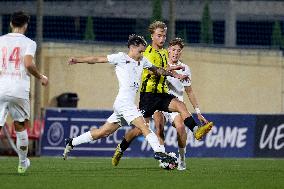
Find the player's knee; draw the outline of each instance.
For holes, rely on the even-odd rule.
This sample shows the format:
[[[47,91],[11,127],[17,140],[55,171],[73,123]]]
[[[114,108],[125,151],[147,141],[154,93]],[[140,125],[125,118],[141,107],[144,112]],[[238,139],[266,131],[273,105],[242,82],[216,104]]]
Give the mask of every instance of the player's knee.
[[[25,126],[25,122],[14,121],[14,125],[15,129],[17,132],[21,132],[25,130],[26,129]]]
[[[27,146],[20,146],[20,149],[24,151],[28,150],[27,149]]]
[[[182,133],[186,132],[185,127],[186,126],[182,123],[180,124],[175,124],[176,129],[178,133]]]

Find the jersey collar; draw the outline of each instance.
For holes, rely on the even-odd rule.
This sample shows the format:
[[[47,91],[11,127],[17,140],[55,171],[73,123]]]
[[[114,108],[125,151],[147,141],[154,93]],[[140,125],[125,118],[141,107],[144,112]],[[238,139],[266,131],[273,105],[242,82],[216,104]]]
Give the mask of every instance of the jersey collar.
[[[23,34],[19,33],[9,33],[6,35],[13,36],[25,36]]]

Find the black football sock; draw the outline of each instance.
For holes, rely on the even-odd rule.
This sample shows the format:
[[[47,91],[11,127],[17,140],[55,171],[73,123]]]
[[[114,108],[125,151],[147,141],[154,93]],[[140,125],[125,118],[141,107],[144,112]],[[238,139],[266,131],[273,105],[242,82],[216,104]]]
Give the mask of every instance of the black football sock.
[[[127,148],[128,148],[131,142],[132,141],[129,142],[128,143],[124,137],[121,143],[120,142],[120,147],[123,153]]]
[[[186,126],[193,132],[194,127],[198,125],[197,124],[193,118],[192,116],[188,117],[184,120],[185,127]]]

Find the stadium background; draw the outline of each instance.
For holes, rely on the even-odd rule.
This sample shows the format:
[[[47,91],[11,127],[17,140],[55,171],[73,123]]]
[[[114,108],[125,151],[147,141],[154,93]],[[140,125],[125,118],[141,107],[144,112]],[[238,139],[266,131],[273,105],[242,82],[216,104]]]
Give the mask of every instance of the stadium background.
[[[43,0],[0,0],[0,36],[9,32],[9,18],[14,11],[23,10],[31,14],[31,20],[27,36],[37,41],[38,46],[36,60],[37,67],[50,78],[50,86],[43,88],[32,80],[31,102],[32,108],[32,123],[29,133],[30,142],[29,153],[32,164],[25,176],[16,175],[16,167],[18,160],[9,143],[9,136],[15,142],[15,133],[10,119],[5,127],[10,134],[0,133],[0,188],[83,188],[146,188],[219,188],[283,188],[284,148],[284,71],[283,67],[284,27],[284,0]],[[152,151],[142,137],[137,138],[127,152],[118,167],[112,167],[110,159],[114,149],[130,126],[126,126],[120,129],[110,137],[77,147],[72,153],[69,161],[63,161],[60,157],[64,148],[64,138],[77,136],[93,127],[99,127],[111,113],[112,105],[118,89],[115,73],[110,65],[82,65],[68,66],[66,62],[69,56],[96,55],[127,51],[126,42],[129,34],[136,33],[145,36],[149,43],[150,38],[147,31],[148,24],[155,19],[164,20],[168,26],[168,39],[178,36],[184,38],[187,43],[181,60],[191,67],[193,78],[193,87],[200,103],[201,109],[207,118],[215,122],[215,128],[201,141],[196,141],[188,131],[187,160],[187,170],[182,172],[178,171],[166,171],[159,169],[153,158],[142,158],[153,156]],[[165,128],[166,149],[177,153],[176,130],[167,124]],[[78,106],[72,108],[58,107],[57,96],[76,93],[79,97],[65,100],[64,105]],[[186,97],[188,109],[193,110]]]
[[[284,44],[283,31],[284,1],[244,0],[216,0],[206,1],[190,0],[186,1],[176,0],[161,1],[157,0],[146,1],[108,0],[81,1],[77,0],[66,1],[56,0],[37,1],[19,0],[0,0],[0,35],[9,32],[9,22],[10,14],[16,10],[23,10],[31,13],[31,21],[27,36],[38,41],[39,45],[37,63],[40,68],[50,79],[50,85],[44,89],[33,82],[32,91],[33,120],[39,120],[38,108],[44,113],[46,108],[57,107],[57,97],[63,93],[77,93],[79,98],[77,108],[82,109],[111,110],[118,87],[113,69],[110,65],[78,65],[70,67],[66,64],[68,57],[76,55],[80,56],[87,55],[107,54],[121,51],[127,51],[126,42],[129,34],[135,33],[143,35],[150,41],[147,27],[152,20],[160,19],[166,22],[169,27],[168,40],[175,36],[185,38],[186,44],[182,58],[183,62],[189,65],[192,70],[193,80],[193,86],[199,100],[203,113],[252,115],[282,114],[284,110],[283,59],[283,51]],[[283,153],[283,139],[280,129],[279,141],[281,154]],[[277,121],[271,125],[275,127],[281,124],[282,116]],[[188,108],[193,111],[187,99]],[[42,18],[42,23],[40,23],[38,18]]]

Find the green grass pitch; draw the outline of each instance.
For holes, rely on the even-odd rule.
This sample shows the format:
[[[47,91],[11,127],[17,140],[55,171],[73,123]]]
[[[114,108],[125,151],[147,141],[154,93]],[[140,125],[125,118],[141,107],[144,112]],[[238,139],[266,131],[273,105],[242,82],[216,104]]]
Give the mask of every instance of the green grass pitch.
[[[128,158],[122,159],[118,167],[111,166],[111,158],[72,158],[65,161],[60,158],[49,157],[31,158],[31,166],[25,175],[17,175],[17,167],[18,159],[15,157],[0,157],[0,188],[5,189],[16,188],[14,189],[26,188],[31,189],[35,188],[44,189],[86,189],[90,188],[95,189],[141,189],[186,189],[200,189],[204,188],[217,189],[243,189],[265,189],[284,188],[284,159],[233,159],[211,158],[187,158],[187,165],[188,169],[185,171],[176,171],[178,170],[169,171],[163,170],[158,167],[158,162],[151,158]]]

